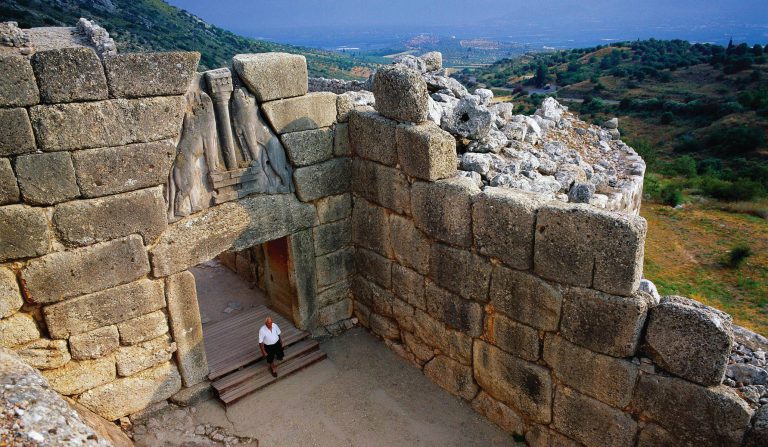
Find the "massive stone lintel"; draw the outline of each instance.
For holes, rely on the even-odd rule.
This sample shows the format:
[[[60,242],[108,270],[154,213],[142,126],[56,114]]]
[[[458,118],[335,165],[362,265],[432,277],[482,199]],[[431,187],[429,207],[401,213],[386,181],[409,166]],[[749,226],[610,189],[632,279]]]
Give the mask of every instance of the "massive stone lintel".
[[[305,56],[285,53],[271,52],[273,53],[240,54],[233,57],[232,63],[239,76],[257,98],[260,103],[268,101],[305,95],[308,91],[308,76],[306,60]]]

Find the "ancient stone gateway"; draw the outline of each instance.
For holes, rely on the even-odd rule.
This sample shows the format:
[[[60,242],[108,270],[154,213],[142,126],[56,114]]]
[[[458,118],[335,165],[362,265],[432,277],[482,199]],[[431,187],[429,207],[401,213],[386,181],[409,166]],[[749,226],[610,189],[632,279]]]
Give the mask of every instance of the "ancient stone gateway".
[[[0,342],[42,372],[54,388],[111,421],[206,384],[207,368],[191,267],[227,251],[238,250],[286,237],[295,269],[296,304],[291,316],[301,329],[331,327],[354,317],[432,380],[505,429],[525,436],[530,445],[758,445],[765,434],[753,407],[722,382],[733,339],[730,316],[677,296],[657,299],[639,290],[646,223],[635,214],[640,192],[610,202],[630,213],[552,200],[507,188],[481,188],[470,176],[457,176],[457,139],[429,120],[431,86],[416,72],[405,68],[381,70],[373,84],[378,109],[355,103],[353,95],[307,92],[307,65],[301,56],[273,54],[235,56],[232,68],[197,74],[197,53],[127,54],[99,58],[89,49],[62,49],[0,59]],[[558,127],[560,118],[544,112],[539,120]]]

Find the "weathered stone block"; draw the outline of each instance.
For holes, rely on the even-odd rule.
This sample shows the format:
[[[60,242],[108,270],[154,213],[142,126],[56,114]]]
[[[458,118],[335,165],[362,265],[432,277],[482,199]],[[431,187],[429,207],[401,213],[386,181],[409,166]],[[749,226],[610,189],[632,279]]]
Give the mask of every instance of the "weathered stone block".
[[[43,371],[43,374],[49,382],[52,388],[58,392],[65,395],[72,395],[81,393],[87,390],[104,384],[113,381],[116,376],[115,362],[113,357],[109,356],[95,360],[71,361],[62,367],[55,369]]]
[[[69,344],[72,358],[76,360],[83,360],[100,358],[112,353],[118,349],[119,345],[119,334],[116,326],[112,325],[87,332],[81,334],[73,335],[69,338]]]
[[[472,402],[472,407],[474,410],[499,426],[505,431],[517,434],[522,434],[525,430],[525,423],[522,417],[514,410],[508,406],[492,398],[482,390]]]
[[[352,299],[352,288],[349,280],[344,280],[320,291],[317,295],[317,307],[322,308],[337,303],[346,299]]]
[[[299,199],[305,202],[313,201],[326,196],[336,195],[351,191],[351,179],[350,172],[352,169],[352,161],[348,158],[337,158],[319,164],[296,169],[294,172],[294,180],[296,187],[296,192]]]
[[[707,386],[721,384],[724,377],[733,341],[730,315],[684,297],[671,296],[662,298],[661,303],[650,311],[648,325],[646,331],[644,348],[655,363],[667,371],[685,379]]]
[[[294,98],[274,101],[262,104],[262,110],[273,127],[278,134],[330,127],[336,121],[336,95],[328,92],[317,92]]]
[[[558,387],[554,400],[552,424],[553,428],[581,442],[590,447],[617,446],[632,447],[634,443],[637,430],[637,423],[628,415],[617,409],[564,387]]]
[[[40,333],[33,317],[29,314],[20,312],[12,315],[6,318],[0,319],[0,347],[4,347],[11,348],[21,344],[27,343],[40,337]]]
[[[2,237],[0,241],[0,262],[11,259],[38,256],[48,253],[50,233],[44,210],[21,205],[9,205],[0,208],[0,233]]]
[[[166,295],[171,331],[177,348],[176,357],[183,382],[185,386],[191,386],[205,380],[209,372],[206,355],[203,343],[203,332],[196,291],[194,276],[189,272],[182,272],[166,278]]]
[[[491,264],[484,258],[463,249],[458,249],[442,244],[434,244],[431,249],[430,270],[430,277],[439,285],[465,298],[481,302],[488,302],[488,287],[491,274]]]
[[[74,47],[39,51],[32,56],[31,62],[40,90],[40,96],[43,102],[53,103],[98,100],[107,98],[108,94],[106,79],[101,61],[93,49],[86,47]]]
[[[573,389],[618,408],[624,408],[629,404],[638,375],[638,367],[631,362],[604,355],[597,354],[573,344],[558,336],[550,334],[545,338],[544,349],[544,359],[551,368],[558,380]]]
[[[62,104],[31,107],[30,114],[38,143],[44,151],[57,151],[75,149],[83,149],[139,143],[176,138],[180,132],[185,107],[185,103],[182,96],[119,99],[84,103]]]
[[[475,340],[473,352],[474,378],[477,382],[490,396],[523,413],[534,421],[544,423],[550,422],[551,416],[551,408],[553,388],[548,370],[541,366],[527,362],[511,355],[483,341]]]
[[[355,258],[355,250],[351,246],[337,251],[321,256],[316,259],[316,270],[317,286],[322,288],[334,284],[347,278],[353,275],[356,271]]]
[[[313,226],[316,216],[313,205],[299,202],[292,194],[251,196],[234,202],[228,202],[211,208],[169,225],[151,252],[153,275],[157,277],[168,276],[208,260],[229,249],[240,250],[295,233]]]
[[[373,333],[380,336],[385,339],[394,340],[398,340],[400,336],[399,326],[394,319],[372,312],[370,315],[370,328]]]
[[[676,378],[653,375],[641,375],[631,406],[639,412],[639,416],[645,420],[650,419],[671,432],[681,445],[710,446],[739,446],[749,425],[753,412],[745,401],[731,388],[722,385],[708,388]]]
[[[368,280],[361,276],[357,276],[354,281],[354,291],[355,299],[371,309],[374,312],[384,316],[391,317],[394,315],[393,310],[393,303],[395,299],[391,292],[382,288],[376,284]]]
[[[99,292],[74,298],[44,307],[43,313],[51,338],[65,338],[101,327],[114,324],[134,318],[159,309],[165,306],[162,281],[152,281],[144,279],[138,281]],[[88,319],[82,316],[88,314]]]
[[[67,342],[64,340],[50,340],[42,338],[20,346],[15,350],[18,355],[24,362],[33,367],[42,370],[58,368],[64,365],[72,359],[67,348]]]
[[[176,148],[172,141],[166,140],[157,142],[133,144],[133,145],[76,151],[72,153],[77,180],[83,196],[90,198],[130,191],[164,184],[168,179],[168,174],[176,154]]]
[[[538,331],[535,329],[516,322],[509,318],[501,314],[489,314],[486,319],[484,339],[490,343],[500,348],[509,353],[530,361],[535,361],[539,359],[540,353],[540,343]]]
[[[418,123],[426,121],[428,117],[428,106],[429,96],[426,83],[420,73],[412,69],[392,65],[379,68],[374,76],[373,91],[376,102],[376,108],[383,116],[400,121]]]
[[[595,351],[617,357],[631,357],[637,349],[640,335],[646,319],[650,298],[641,292],[631,297],[615,296],[588,289],[568,288],[564,293],[561,328],[561,335],[569,341]]]
[[[432,122],[415,125],[398,125],[396,134],[398,163],[406,174],[412,177],[428,181],[434,181],[449,178],[455,175],[457,168],[456,140],[453,136]]]
[[[358,318],[358,321],[361,326],[366,328],[370,328],[370,316],[371,312],[369,307],[357,301],[353,301],[353,313],[354,317]]]
[[[410,186],[406,177],[400,170],[362,159],[354,159],[353,170],[352,188],[354,192],[368,200],[401,214],[410,214]]]
[[[407,348],[414,356],[421,367],[435,356],[435,350],[425,344],[416,336],[409,332],[403,331],[401,333],[404,344]]]
[[[525,440],[528,446],[533,447],[584,447],[581,443],[573,440],[557,432],[539,424],[532,424],[532,425],[525,435]]]
[[[414,318],[415,308],[409,304],[395,296],[393,296],[392,305],[392,314],[400,329],[406,331],[415,331],[415,325]]]
[[[352,228],[351,223],[351,219],[346,219],[321,225],[313,228],[313,232],[315,249],[315,255],[318,256],[333,252],[351,244]]]
[[[315,202],[320,224],[341,220],[352,215],[352,195],[349,193],[342,194],[323,198]]]
[[[473,379],[472,368],[464,365],[443,355],[438,355],[424,366],[424,374],[434,382],[447,391],[466,400],[471,400],[477,395],[478,389],[477,385]]]
[[[356,246],[367,248],[387,257],[391,257],[392,250],[391,245],[390,231],[388,223],[388,218],[386,210],[363,199],[355,197],[353,211],[353,241]]]
[[[489,294],[491,303],[497,311],[501,312],[514,319],[525,324],[542,330],[551,331],[557,330],[560,319],[562,304],[562,296],[558,289],[533,275],[513,270],[497,265],[493,270]]]
[[[416,309],[414,312],[414,334],[418,336],[425,344],[437,349],[443,354],[465,365],[470,365],[472,360],[472,338],[464,333],[448,329],[443,323],[439,322],[421,310]]]
[[[138,343],[156,338],[168,332],[169,328],[165,314],[161,311],[157,311],[120,323],[117,326],[120,336],[121,343],[128,345]]]
[[[433,318],[443,322],[452,328],[473,337],[479,337],[483,331],[483,318],[484,314],[482,305],[476,302],[464,299],[456,295],[438,287],[431,281],[425,280],[425,295],[427,311]]]
[[[637,447],[647,447],[668,446],[685,445],[683,444],[678,444],[678,440],[673,437],[669,432],[656,424],[652,423],[646,423],[640,430],[638,436]]]
[[[353,311],[353,305],[352,300],[347,298],[325,307],[321,308],[318,313],[318,320],[321,325],[326,326],[351,318]]]
[[[358,272],[368,279],[389,290],[392,286],[391,279],[391,273],[392,261],[386,258],[381,256],[374,252],[363,248],[357,248],[355,256],[355,263]]]
[[[389,217],[389,226],[391,237],[391,243],[395,259],[404,266],[409,267],[425,275],[429,273],[429,261],[431,250],[431,244],[428,238],[416,228],[412,220],[392,213]]]
[[[210,381],[205,381],[191,387],[187,387],[183,388],[172,396],[170,398],[171,402],[179,406],[186,407],[193,406],[197,404],[210,399],[214,397],[214,392]]]
[[[349,136],[349,128],[348,123],[337,123],[334,132],[334,148],[333,152],[336,157],[349,156],[353,155]]]
[[[58,252],[30,261],[22,271],[22,278],[25,282],[27,300],[37,303],[52,303],[66,298],[98,291],[133,281],[146,275],[149,271],[148,259],[140,236],[133,235],[125,238],[64,252]]]
[[[277,99],[306,95],[308,91],[308,75],[306,59],[302,55],[274,52],[269,53],[247,54],[239,54],[233,57],[232,63],[235,70],[241,79],[255,96],[260,103]]]
[[[415,271],[394,263],[392,266],[392,285],[394,293],[403,299],[411,305],[420,309],[426,310],[426,304],[424,288],[424,277]]]
[[[629,296],[638,289],[642,273],[644,246],[647,224],[643,217],[602,210],[586,205],[570,205],[550,204],[540,208],[536,225],[534,267],[536,274],[552,280],[567,284],[594,288],[612,294]]]
[[[20,192],[17,183],[16,177],[11,166],[10,160],[6,158],[0,158],[0,205],[2,205],[19,202],[20,196]]]
[[[481,191],[469,178],[459,177],[432,183],[428,182],[415,182],[412,187],[412,209],[416,227],[423,231],[433,238],[455,245],[463,247],[471,247],[472,243],[471,205],[473,197]]]
[[[132,375],[138,372],[171,360],[172,355],[176,350],[176,344],[171,341],[170,335],[166,334],[154,339],[134,345],[121,347],[115,356],[117,371],[118,375],[123,377]]]
[[[759,447],[764,444],[766,439],[768,439],[768,406],[762,405],[755,413],[752,426],[748,432],[744,439],[743,447]]]
[[[299,167],[307,166],[319,163],[328,160],[334,156],[334,129],[326,128],[287,133],[280,136],[290,161],[294,166]]]
[[[39,93],[33,70],[28,58],[18,55],[4,55],[0,57],[0,73],[4,73],[0,80],[0,106],[4,107],[27,106],[39,103]]]
[[[530,270],[533,265],[534,241],[537,210],[543,202],[534,195],[505,188],[486,188],[476,199],[473,205],[473,228],[475,245],[481,253],[493,257],[498,258],[511,267],[521,270]]]
[[[114,420],[140,410],[155,402],[167,399],[181,389],[181,379],[175,366],[169,362],[147,370],[133,376],[119,379],[113,382],[89,390],[81,395],[78,400],[82,404],[96,413],[108,420]]]
[[[3,125],[0,128],[0,156],[18,155],[35,151],[36,146],[35,139],[27,110],[23,108],[17,108],[13,109],[0,109],[0,121]]]
[[[22,196],[27,203],[38,205],[50,205],[78,197],[80,193],[75,176],[75,172],[70,154],[66,152],[38,154],[23,155],[17,158],[15,164],[20,189]]]
[[[123,53],[105,58],[104,63],[110,95],[116,98],[126,98],[148,96],[180,95],[185,93],[195,75],[200,57],[198,52],[163,52],[161,53]]]
[[[396,134],[397,123],[374,112],[351,112],[349,126],[349,134],[350,142],[354,151],[358,156],[390,166],[397,165]]]
[[[0,318],[8,317],[18,311],[23,306],[23,300],[18,285],[16,275],[12,270],[0,266]]]

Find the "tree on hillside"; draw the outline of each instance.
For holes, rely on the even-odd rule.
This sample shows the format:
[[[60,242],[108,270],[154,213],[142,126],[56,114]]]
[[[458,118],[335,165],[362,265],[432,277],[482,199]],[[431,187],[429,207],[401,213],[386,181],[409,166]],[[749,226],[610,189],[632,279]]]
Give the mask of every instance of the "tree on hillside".
[[[533,78],[533,82],[536,87],[542,87],[547,84],[549,80],[549,76],[548,69],[547,65],[542,61],[537,64],[535,74]]]

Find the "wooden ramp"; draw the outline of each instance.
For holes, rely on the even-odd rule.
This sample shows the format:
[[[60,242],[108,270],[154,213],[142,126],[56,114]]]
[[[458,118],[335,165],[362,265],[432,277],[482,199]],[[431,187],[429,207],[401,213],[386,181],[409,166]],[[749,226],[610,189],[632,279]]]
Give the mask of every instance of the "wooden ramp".
[[[258,306],[244,311],[233,317],[204,327],[205,348],[209,366],[209,379],[213,381],[212,385],[225,405],[229,405],[258,390],[290,374],[326,358],[325,353],[320,350],[317,342],[309,338],[310,334],[298,329],[286,319],[264,306]],[[278,378],[273,377],[258,347],[258,332],[268,314],[272,316],[273,320],[281,329],[285,355],[284,361],[278,363]]]

